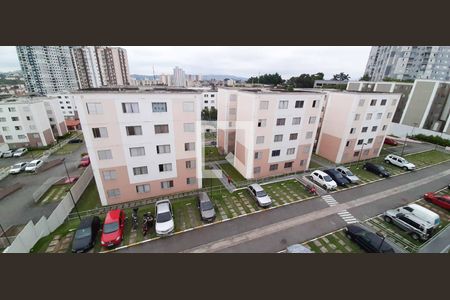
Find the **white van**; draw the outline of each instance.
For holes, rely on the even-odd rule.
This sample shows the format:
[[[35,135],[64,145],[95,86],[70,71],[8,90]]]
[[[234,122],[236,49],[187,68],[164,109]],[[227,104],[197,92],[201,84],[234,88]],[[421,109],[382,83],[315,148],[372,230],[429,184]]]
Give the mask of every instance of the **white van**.
[[[399,209],[399,212],[406,214],[410,214],[415,216],[423,220],[435,228],[436,227],[440,224],[440,219],[439,215],[432,211],[426,208],[416,204],[409,204]]]

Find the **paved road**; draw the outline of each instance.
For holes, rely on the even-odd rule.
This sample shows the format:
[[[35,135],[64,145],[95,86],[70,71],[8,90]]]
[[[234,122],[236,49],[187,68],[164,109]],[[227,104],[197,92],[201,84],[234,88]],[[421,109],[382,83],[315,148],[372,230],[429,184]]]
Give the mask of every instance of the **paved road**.
[[[0,223],[6,228],[11,225],[24,224],[31,220],[36,222],[43,216],[48,216],[59,203],[50,203],[43,205],[39,205],[35,204],[32,195],[45,181],[51,177],[60,177],[65,176],[66,172],[62,164],[43,172],[36,174],[21,174],[13,176],[11,175],[0,181],[0,187],[5,187],[18,182],[25,184],[21,189],[0,200]],[[81,153],[86,152],[86,148],[84,144],[72,154],[63,156],[59,155],[53,155],[48,158],[51,160],[66,157],[66,164],[70,175],[79,175],[81,171],[77,168],[80,158]],[[25,159],[15,159],[22,161]]]
[[[133,247],[119,250],[119,252],[200,252],[212,250],[212,252],[276,252],[284,249],[287,245],[305,241],[343,227],[347,224],[335,213],[344,209],[360,220],[380,214],[387,209],[400,206],[420,198],[425,192],[437,190],[447,185],[450,180],[450,163],[445,163],[437,166],[380,181],[357,188],[331,194],[339,204],[331,208],[322,198],[317,198],[274,209],[206,227],[175,235],[164,239],[160,239]],[[380,191],[384,192],[386,196],[380,195]]]
[[[449,250],[450,246],[450,227],[447,227],[446,229],[440,232],[433,238],[422,248],[421,248],[419,252],[422,253],[445,253]]]

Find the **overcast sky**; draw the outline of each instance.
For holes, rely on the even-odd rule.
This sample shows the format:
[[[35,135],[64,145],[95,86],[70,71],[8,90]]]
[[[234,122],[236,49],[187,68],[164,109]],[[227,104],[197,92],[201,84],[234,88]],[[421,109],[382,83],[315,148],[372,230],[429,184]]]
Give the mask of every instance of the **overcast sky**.
[[[328,47],[324,46],[238,46],[181,46],[177,47],[169,46],[124,46],[127,50],[131,74],[152,75],[154,66],[156,76],[162,73],[171,73],[174,66],[182,67],[187,74],[200,74],[233,75],[247,77],[260,74],[279,72],[284,79],[304,73],[314,73],[321,72],[325,73],[325,78],[329,79],[335,73],[344,72],[349,74],[352,79],[359,79],[363,74],[371,47],[361,46],[353,46],[349,47],[339,46]],[[15,48],[16,47],[0,46],[0,71],[10,71],[20,69]]]

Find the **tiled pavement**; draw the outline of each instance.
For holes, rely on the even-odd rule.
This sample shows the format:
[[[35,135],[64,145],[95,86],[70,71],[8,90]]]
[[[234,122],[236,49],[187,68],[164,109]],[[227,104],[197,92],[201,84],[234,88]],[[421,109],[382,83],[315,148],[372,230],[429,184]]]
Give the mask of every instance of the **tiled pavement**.
[[[347,238],[343,230],[339,230],[339,231],[331,233],[313,240],[304,243],[303,245],[307,247],[316,253],[359,253],[364,251]]]
[[[74,231],[73,231],[71,232],[70,232],[64,236],[60,235],[55,235],[47,248],[46,253],[67,253],[69,250],[71,246],[72,240],[74,235]]]

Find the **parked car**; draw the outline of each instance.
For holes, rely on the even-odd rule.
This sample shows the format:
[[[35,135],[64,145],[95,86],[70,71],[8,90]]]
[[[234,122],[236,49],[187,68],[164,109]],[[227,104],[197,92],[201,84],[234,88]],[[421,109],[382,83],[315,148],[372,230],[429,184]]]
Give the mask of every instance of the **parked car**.
[[[209,143],[213,146],[216,146],[217,144],[217,142],[216,141],[212,141]]]
[[[406,211],[403,211],[401,207],[400,209],[394,209],[386,211],[383,216],[384,220],[388,223],[392,223],[405,231],[410,234],[413,239],[418,240],[427,240],[432,236],[434,228],[433,226],[424,220]]]
[[[398,144],[398,142],[394,139],[386,137],[384,141],[384,144],[395,146],[399,145]]]
[[[43,165],[43,161],[41,160],[34,160],[30,162],[29,162],[26,167],[25,170],[27,172],[35,172]]]
[[[343,176],[340,172],[334,169],[328,169],[323,171],[330,176],[336,183],[339,186],[345,186],[351,182]]]
[[[29,151],[28,150],[27,148],[20,148],[18,149],[15,151],[14,150],[13,157],[20,157]]]
[[[118,209],[116,210],[112,210],[107,213],[103,227],[101,238],[101,245],[105,247],[111,247],[120,244],[123,238],[123,234],[126,216],[125,218],[125,211]]]
[[[399,156],[391,154],[390,154],[385,157],[385,162],[389,164],[392,164],[399,167],[405,169],[403,170],[408,170],[410,171],[415,169],[416,167],[415,165],[409,162],[405,159]]]
[[[399,212],[408,215],[412,215],[417,217],[423,220],[430,225],[434,227],[437,227],[440,223],[440,216],[436,213],[422,206],[415,204],[408,204],[408,205],[395,209]]]
[[[360,181],[359,177],[358,177],[355,175],[348,169],[342,166],[340,166],[336,168],[336,171],[340,172],[344,177],[352,183],[357,183]]]
[[[308,248],[300,244],[295,244],[288,246],[286,249],[286,253],[315,253],[312,251]]]
[[[13,157],[14,151],[15,150],[7,150],[6,152],[5,150],[2,154],[3,159],[4,158]]]
[[[68,141],[69,144],[78,143],[83,143],[83,140],[79,138],[75,138]]]
[[[100,227],[100,220],[98,216],[89,216],[81,220],[79,225],[75,233],[74,238],[72,242],[72,253],[81,253],[89,251],[90,249],[94,247],[98,234]]]
[[[198,198],[198,206],[200,213],[201,218],[203,221],[210,222],[214,221],[216,214],[214,207],[214,206],[207,193],[205,192],[200,192]]]
[[[26,162],[23,162],[15,164],[10,168],[9,173],[12,174],[17,174],[25,170],[26,167],[28,163]]]
[[[318,170],[317,170],[311,173],[311,175],[313,180],[325,189],[328,190],[337,188],[337,185],[335,181],[327,174],[322,171]]]
[[[166,199],[167,200],[161,200],[156,202],[156,217],[155,230],[157,235],[161,236],[170,234],[174,229],[173,211],[172,206],[170,201]]]
[[[79,167],[86,167],[90,165],[90,159],[88,155],[86,155],[82,157],[80,161]]]
[[[431,192],[424,194],[424,199],[427,201],[432,203],[445,209],[450,210],[450,195],[443,195],[441,196]]]
[[[272,204],[272,200],[271,199],[264,190],[259,184],[253,184],[248,187],[248,188],[252,196],[256,201],[259,206],[264,207],[268,207]]]
[[[367,162],[363,165],[363,169],[373,173],[381,177],[389,177],[390,175],[390,174],[383,166],[376,164],[368,162]]]
[[[357,244],[367,252],[372,253],[394,253],[396,252],[392,246],[384,237],[380,236],[361,224],[349,224],[345,229],[346,237],[351,240]]]
[[[69,177],[65,179],[64,183],[67,184],[71,184],[76,182],[79,178],[79,176],[75,176],[73,177]]]

